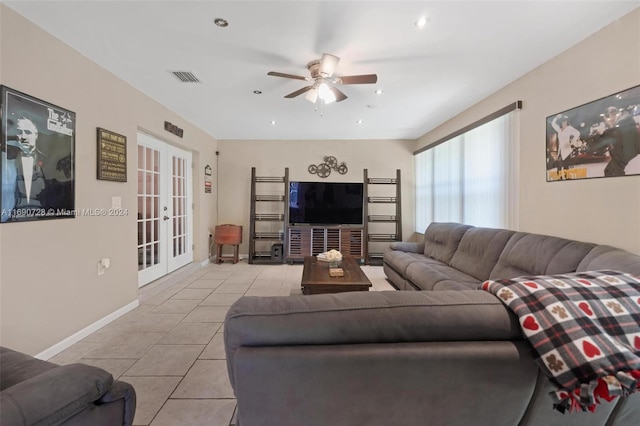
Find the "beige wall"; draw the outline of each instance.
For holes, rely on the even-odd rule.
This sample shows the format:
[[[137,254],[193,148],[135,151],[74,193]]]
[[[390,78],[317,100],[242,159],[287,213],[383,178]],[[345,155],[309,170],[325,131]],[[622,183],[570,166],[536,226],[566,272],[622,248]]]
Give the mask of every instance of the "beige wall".
[[[6,224],[0,225],[0,269],[1,323],[0,344],[35,355],[137,300],[136,167],[137,163],[136,132],[140,129],[193,152],[194,172],[194,261],[201,262],[208,258],[208,230],[216,223],[214,194],[203,194],[204,164],[215,166],[216,141],[210,136],[125,83],[3,5],[0,5],[0,74],[2,84],[73,111],[76,115],[76,208],[110,208],[112,196],[122,196],[122,207],[129,210],[128,217],[79,217],[71,219]],[[96,127],[102,127],[126,136],[128,155],[127,184],[96,180]],[[184,139],[179,138],[163,130],[165,119],[184,129]],[[111,266],[102,277],[97,275],[97,261],[105,257],[111,259]]]
[[[640,84],[640,12],[639,8],[470,108],[419,139],[416,144],[416,150],[516,100],[523,100],[523,108],[520,113],[519,196],[518,212],[519,230],[547,234],[585,241],[612,245],[640,254],[640,176],[634,176],[547,183],[545,176],[545,117]]]
[[[395,177],[397,168],[401,170],[402,191],[403,233],[406,237],[411,234],[414,224],[413,187],[413,158],[412,153],[414,141],[396,140],[339,140],[323,141],[315,140],[293,141],[231,141],[219,140],[218,145],[220,153],[219,180],[219,223],[243,224],[243,243],[240,251],[243,255],[248,253],[251,175],[251,167],[256,167],[257,176],[283,176],[285,167],[289,167],[289,176],[291,181],[363,182],[363,169],[368,169],[369,177]],[[323,179],[307,171],[308,165],[321,163],[326,155],[335,156],[339,162],[346,162],[349,172],[342,176],[334,170],[327,178]],[[268,192],[274,193],[279,189],[260,185]],[[260,205],[261,212],[267,212],[268,207]]]

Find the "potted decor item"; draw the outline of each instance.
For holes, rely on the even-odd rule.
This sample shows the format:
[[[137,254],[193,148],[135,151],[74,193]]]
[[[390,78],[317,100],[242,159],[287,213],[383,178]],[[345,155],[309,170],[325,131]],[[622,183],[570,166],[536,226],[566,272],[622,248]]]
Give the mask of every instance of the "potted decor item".
[[[342,254],[338,251],[334,249],[332,249],[326,253],[326,257],[329,262],[329,267],[332,268],[338,268],[342,259]]]

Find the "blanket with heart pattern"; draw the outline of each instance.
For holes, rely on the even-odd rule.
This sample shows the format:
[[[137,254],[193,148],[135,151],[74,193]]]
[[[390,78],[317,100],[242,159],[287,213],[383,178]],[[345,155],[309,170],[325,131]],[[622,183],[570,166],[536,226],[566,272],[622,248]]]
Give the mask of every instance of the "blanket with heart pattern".
[[[590,271],[581,273],[541,276],[528,276],[511,279],[484,281],[482,289],[495,295],[517,315],[524,335],[532,345],[534,356],[539,366],[556,388],[551,394],[555,408],[561,412],[595,410],[597,404],[603,400],[610,401],[618,396],[628,395],[638,390],[640,379],[640,278],[618,271]]]

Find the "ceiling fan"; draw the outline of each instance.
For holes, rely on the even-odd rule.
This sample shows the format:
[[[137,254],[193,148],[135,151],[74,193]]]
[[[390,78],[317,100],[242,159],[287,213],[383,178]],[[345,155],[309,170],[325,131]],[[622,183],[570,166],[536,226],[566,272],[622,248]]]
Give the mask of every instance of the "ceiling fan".
[[[311,77],[306,77],[294,75],[271,71],[267,75],[313,82],[311,85],[301,88],[283,97],[288,98],[293,98],[307,92],[305,98],[314,104],[319,98],[326,104],[333,102],[339,102],[347,99],[347,96],[334,85],[358,84],[373,84],[377,82],[377,74],[371,74],[336,77],[331,78],[340,59],[338,56],[324,53],[320,60],[313,60],[306,65],[310,73]]]

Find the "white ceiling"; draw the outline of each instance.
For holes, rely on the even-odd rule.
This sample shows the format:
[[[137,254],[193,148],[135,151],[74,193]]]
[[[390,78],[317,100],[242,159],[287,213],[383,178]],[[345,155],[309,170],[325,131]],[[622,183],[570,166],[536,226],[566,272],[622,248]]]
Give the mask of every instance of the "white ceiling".
[[[345,1],[235,1],[8,1],[4,3],[106,69],[218,139],[415,139],[640,5],[639,1]],[[303,96],[284,100],[285,95],[307,85],[304,81],[267,76],[269,70],[307,76],[306,63],[328,52],[341,57],[335,76],[377,73],[378,84],[339,86],[349,99],[323,107],[323,116]],[[170,71],[192,71],[202,83],[181,83]],[[222,29],[213,24],[214,18],[225,18],[230,25]],[[420,30],[413,23],[423,15],[429,22]],[[576,64],[576,72],[589,64]],[[375,95],[375,89],[384,89],[383,95]]]

